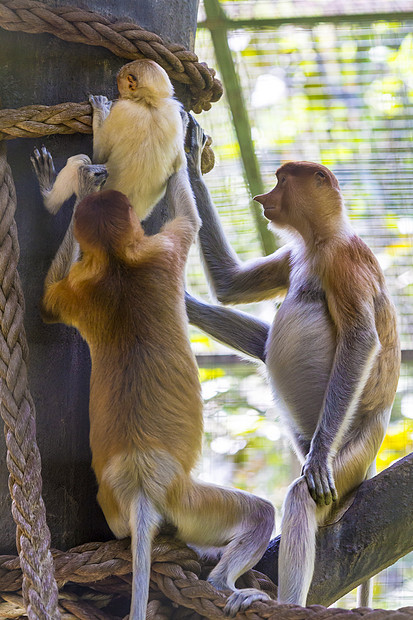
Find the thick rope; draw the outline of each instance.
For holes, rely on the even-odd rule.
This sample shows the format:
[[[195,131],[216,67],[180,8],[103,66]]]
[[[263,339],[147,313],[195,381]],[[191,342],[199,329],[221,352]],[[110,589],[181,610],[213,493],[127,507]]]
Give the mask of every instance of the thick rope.
[[[116,613],[122,603],[126,610],[130,603],[131,559],[129,539],[102,543],[90,543],[75,548],[67,552],[53,551],[56,568],[56,578],[61,588],[59,602],[62,618],[76,618],[82,620],[113,620],[120,617]],[[150,598],[147,618],[208,618],[212,620],[225,618],[223,610],[227,597],[207,583],[204,578],[210,567],[204,566],[193,551],[177,541],[165,538],[156,540],[152,554],[152,564]],[[307,608],[290,605],[278,605],[274,599],[269,602],[255,602],[247,611],[237,614],[237,620],[305,620],[313,618],[319,620],[413,620],[413,607],[397,610],[374,610],[365,608],[346,610],[313,605]],[[24,608],[20,590],[22,579],[18,558],[11,556],[0,556],[0,618],[23,618]],[[241,587],[254,587],[267,592],[270,596],[275,597],[276,588],[267,577],[255,571],[249,571],[242,578]]]
[[[22,590],[28,617],[33,620],[55,620],[60,617],[57,608],[57,588],[53,574],[53,561],[49,550],[50,534],[46,521],[46,514],[41,492],[42,485],[40,456],[35,437],[35,408],[28,388],[26,362],[28,350],[23,322],[24,300],[17,268],[19,249],[14,215],[16,207],[16,195],[11,172],[6,160],[6,149],[4,143],[0,148],[0,347],[0,411],[4,422],[7,451],[7,464],[9,471],[9,488],[12,501],[12,514],[17,526],[16,535],[20,561],[23,573]]]
[[[16,138],[35,138],[58,134],[72,134],[77,133],[92,134],[92,107],[88,102],[76,103],[67,102],[53,106],[37,105],[26,106],[18,109],[6,109],[0,110],[0,141]],[[212,140],[208,136],[208,140],[203,150],[201,158],[201,169],[203,174],[208,173],[214,166],[215,159],[211,144]]]
[[[192,99],[191,109],[196,113],[210,109],[211,103],[216,101],[222,96],[223,88],[221,83],[215,76],[215,71],[199,61],[197,55],[179,44],[167,44],[157,35],[142,28],[138,25],[124,20],[109,19],[97,13],[75,7],[50,7],[34,0],[1,0],[0,5],[0,26],[7,30],[31,33],[48,33],[67,41],[83,43],[89,45],[105,47],[121,58],[134,59],[143,57],[153,59],[164,68],[173,80],[189,85]]]

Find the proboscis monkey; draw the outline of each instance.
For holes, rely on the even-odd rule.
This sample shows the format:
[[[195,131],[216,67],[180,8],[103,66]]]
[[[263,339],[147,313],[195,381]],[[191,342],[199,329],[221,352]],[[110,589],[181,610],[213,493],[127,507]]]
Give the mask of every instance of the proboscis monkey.
[[[199,221],[185,167],[169,178],[166,195],[176,217],[153,236],[145,236],[138,217],[126,196],[114,190],[106,190],[86,196],[75,209],[74,233],[81,250],[81,259],[69,268],[60,262],[51,267],[43,300],[43,318],[49,322],[62,322],[77,328],[89,345],[92,362],[90,393],[90,440],[93,467],[99,484],[98,501],[115,536],[132,538],[133,574],[131,620],[144,620],[147,606],[152,540],[163,521],[173,524],[180,538],[199,547],[223,547],[220,559],[208,580],[219,589],[232,590],[225,607],[228,616],[247,608],[253,601],[269,599],[266,594],[253,588],[237,589],[234,584],[237,578],[257,562],[267,547],[274,524],[274,509],[270,503],[253,495],[196,481],[190,475],[200,453],[203,429],[201,393],[196,362],[188,340],[184,296],[184,270],[188,251],[198,231]],[[80,167],[79,174],[87,173],[87,169]]]
[[[316,529],[333,517],[332,513],[374,470],[375,457],[385,434],[398,381],[400,362],[400,350],[394,305],[390,301],[381,267],[368,247],[355,233],[346,215],[337,178],[324,166],[307,162],[292,162],[281,166],[277,172],[277,185],[272,191],[254,198],[264,206],[264,214],[273,226],[289,233],[289,242],[269,257],[242,264],[227,242],[207,189],[202,179],[197,157],[189,166],[190,177],[202,223],[200,237],[203,257],[211,284],[219,300],[224,303],[241,303],[257,301],[282,295],[284,300],[269,331],[260,323],[254,339],[254,324],[248,323],[247,338],[243,337],[245,317],[226,316],[188,296],[187,303],[191,321],[224,341],[234,346],[233,325],[238,323],[239,349],[265,360],[270,382],[283,410],[283,417],[294,448],[303,466],[302,475],[290,486],[284,503],[279,558],[279,602],[305,605],[314,569]],[[365,588],[358,603],[366,604],[369,590]],[[202,148],[202,136],[199,128],[198,143]]]
[[[173,87],[165,70],[154,61],[147,59],[140,59],[127,64],[121,68],[117,76],[117,81],[120,98],[112,105],[105,96],[90,96],[89,100],[93,109],[93,159],[95,163],[105,164],[109,174],[106,188],[121,191],[128,197],[139,219],[143,220],[165,193],[168,178],[185,164],[184,139],[183,124],[186,124],[186,116],[179,101],[173,98]]]

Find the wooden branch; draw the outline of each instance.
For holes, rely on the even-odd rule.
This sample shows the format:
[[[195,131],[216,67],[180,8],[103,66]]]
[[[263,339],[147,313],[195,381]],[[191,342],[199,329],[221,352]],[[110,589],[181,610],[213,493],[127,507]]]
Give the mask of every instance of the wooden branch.
[[[310,589],[307,604],[319,604],[328,606],[367,579],[394,563],[413,549],[413,453],[399,461],[372,479],[363,483],[357,492],[351,506],[337,522],[321,528],[318,535],[314,578]],[[263,558],[255,568],[269,576],[276,584],[278,580],[278,559],[279,537],[272,541]]]

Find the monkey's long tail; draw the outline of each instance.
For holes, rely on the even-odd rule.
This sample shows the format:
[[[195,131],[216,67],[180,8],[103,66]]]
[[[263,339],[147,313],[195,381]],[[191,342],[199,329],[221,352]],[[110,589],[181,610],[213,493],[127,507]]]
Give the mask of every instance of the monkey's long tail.
[[[141,489],[132,501],[130,507],[130,521],[133,567],[132,600],[129,620],[145,620],[148,600],[151,563],[151,546],[154,535],[161,520],[161,518],[152,501]]]
[[[305,606],[308,592],[314,572],[315,552],[315,542],[317,527],[316,511],[317,507],[309,492],[305,478],[301,477],[290,486],[283,507],[283,515],[281,527],[281,536],[278,573],[279,577],[278,590],[278,599],[280,603],[290,603]]]

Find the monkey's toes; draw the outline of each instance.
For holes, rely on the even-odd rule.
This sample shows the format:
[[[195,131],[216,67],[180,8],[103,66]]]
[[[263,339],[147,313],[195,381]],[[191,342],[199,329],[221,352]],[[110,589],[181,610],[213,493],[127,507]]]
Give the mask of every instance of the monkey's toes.
[[[236,590],[228,599],[223,611],[227,616],[233,617],[240,611],[245,611],[254,601],[269,601],[270,599],[267,594],[254,588],[249,588],[247,589]]]
[[[50,153],[45,146],[42,146],[40,151],[34,147],[33,154],[30,158],[32,165],[41,185],[42,186],[46,186],[52,183],[55,173],[53,159]]]

